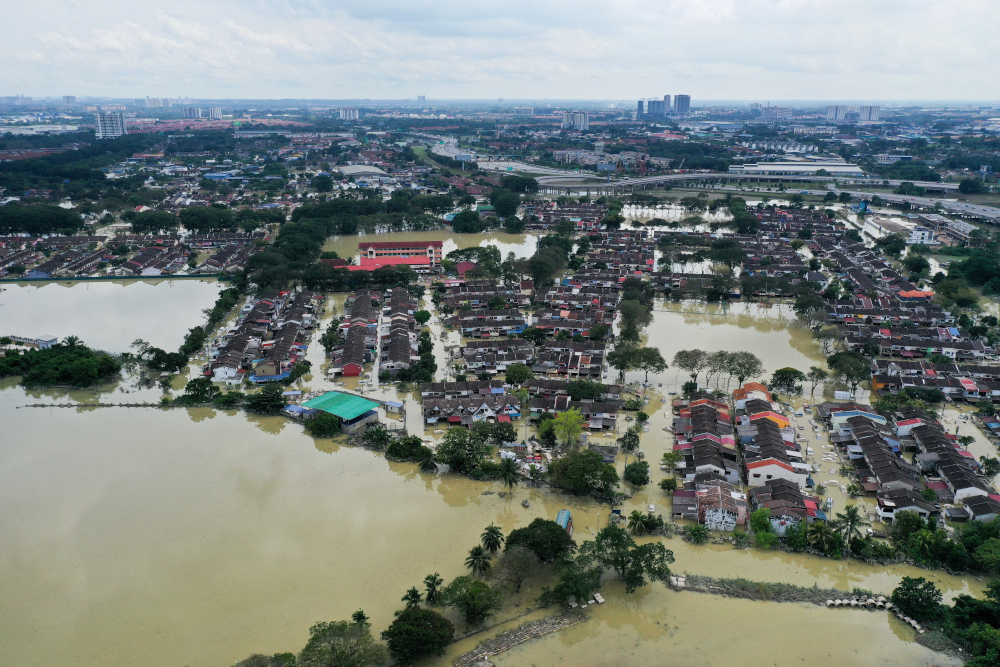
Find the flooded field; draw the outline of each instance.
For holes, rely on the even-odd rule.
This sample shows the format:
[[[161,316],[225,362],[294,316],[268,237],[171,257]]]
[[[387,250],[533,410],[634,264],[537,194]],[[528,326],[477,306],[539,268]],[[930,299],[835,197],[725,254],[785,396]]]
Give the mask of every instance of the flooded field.
[[[200,279],[181,279],[34,282],[0,284],[0,335],[38,336],[48,334],[61,338],[74,334],[90,346],[114,352],[124,352],[135,339],[141,338],[155,346],[173,350],[179,346],[188,330],[204,320],[203,309],[212,307],[221,288],[214,278]]]
[[[389,625],[405,591],[436,570],[446,581],[465,572],[462,562],[486,525],[494,522],[506,532],[569,508],[580,543],[608,523],[609,507],[540,488],[517,487],[513,497],[501,497],[502,487],[447,474],[429,474],[330,439],[314,440],[291,420],[207,409],[25,408],[24,404],[110,401],[159,399],[160,389],[134,389],[127,380],[102,392],[25,391],[9,379],[0,384],[0,605],[0,643],[12,665],[224,666],[255,652],[298,651],[316,621],[344,619],[363,607],[377,632]],[[752,664],[953,665],[951,660],[915,644],[913,632],[885,614],[726,599],[650,585],[629,596],[610,578],[602,591],[609,604],[589,609],[592,620],[495,656],[497,665],[715,665]],[[749,350],[760,356],[766,368],[819,366],[823,355],[785,307],[658,303],[645,339],[669,360],[678,349]],[[982,592],[983,582],[909,567],[883,567],[761,550],[736,551],[729,544],[694,546],[675,538],[664,542],[676,553],[675,572],[850,589],[857,586],[888,594],[903,574],[935,580],[946,596]],[[666,402],[685,377],[673,369],[650,379],[651,429],[640,437],[648,460],[655,461],[672,445]],[[552,608],[520,616],[547,581],[536,577],[499,616],[498,627],[455,643],[444,658],[424,664],[444,665],[493,633],[554,612]],[[173,308],[191,321],[146,327],[118,338],[177,337],[161,343],[173,347],[215,297],[215,285],[207,293],[205,306]],[[406,401],[406,427],[430,440],[441,436],[423,430],[416,392],[401,393],[389,386],[368,390],[367,395]],[[625,513],[652,503],[666,516],[670,500],[656,485],[663,475],[654,464],[653,482],[626,502]],[[93,337],[102,333],[102,309],[89,308],[92,285],[76,285],[73,294]],[[314,343],[307,354],[314,367],[300,389],[334,389],[340,385],[325,379],[323,348]],[[158,305],[143,297],[143,282],[122,288],[134,318],[155,318]],[[448,336],[435,315],[431,323],[441,378]],[[50,334],[62,319],[32,309],[38,326]],[[325,319],[343,306],[344,294],[328,299]],[[835,512],[842,510],[847,497],[834,490]],[[468,235],[476,244],[501,240],[487,235]],[[962,434],[976,431],[963,421]],[[355,390],[357,377],[343,385]]]

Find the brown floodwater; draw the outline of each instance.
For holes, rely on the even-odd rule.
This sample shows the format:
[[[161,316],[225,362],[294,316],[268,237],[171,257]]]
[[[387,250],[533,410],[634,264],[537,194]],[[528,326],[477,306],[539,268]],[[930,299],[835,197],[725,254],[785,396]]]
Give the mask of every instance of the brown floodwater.
[[[360,606],[371,616],[375,631],[388,626],[404,592],[435,570],[446,580],[463,573],[463,560],[485,526],[494,523],[506,532],[567,508],[573,513],[578,543],[608,522],[609,507],[544,489],[518,487],[513,498],[500,496],[501,487],[448,474],[429,474],[333,439],[315,440],[292,420],[208,409],[26,408],[25,404],[159,399],[160,389],[140,389],[128,378],[99,392],[25,391],[10,380],[0,382],[0,624],[0,643],[12,665],[227,665],[252,653],[300,650],[312,622],[347,618]],[[755,664],[954,664],[914,643],[913,632],[886,615],[797,604],[758,603],[669,590],[659,583],[627,596],[611,578],[602,590],[609,603],[589,610],[593,620],[496,656],[499,665],[732,664],[738,660]],[[665,304],[647,331],[648,343],[660,347],[668,361],[678,348],[748,350],[760,355],[768,371],[791,364],[803,370],[823,357],[782,308],[737,307],[727,310],[695,304]],[[692,546],[676,538],[664,541],[676,555],[675,572],[889,592],[903,575],[929,577],[950,597],[960,593],[981,594],[984,582],[910,567],[879,567],[780,552],[738,551],[727,545]],[[640,437],[648,459],[655,462],[671,443],[663,401],[677,379],[669,369],[650,393],[651,429]],[[417,393],[386,387],[364,387],[369,395],[406,402],[406,426],[432,440],[441,436],[422,429]],[[658,512],[669,513],[669,498],[655,486],[663,474],[654,464],[653,483],[626,501],[624,513],[655,503]],[[326,378],[322,349],[314,343],[307,352],[314,372],[299,383],[302,390],[340,387]],[[425,664],[444,664],[496,631],[554,612],[550,607],[454,644],[446,657]],[[499,616],[499,622],[518,616],[547,581],[536,576]],[[435,317],[430,322],[442,376],[445,345],[454,342]],[[342,309],[344,295],[328,299],[326,318]],[[155,307],[149,299],[135,307],[138,316]],[[836,495],[834,511],[841,511],[846,498]],[[344,388],[358,389],[358,379],[346,379]],[[166,315],[187,313],[180,304]]]
[[[134,340],[141,338],[153,345],[165,349],[177,349],[189,329],[203,322],[202,310],[213,306],[221,287],[214,277],[201,279],[180,279],[27,282],[0,284],[0,336],[11,334],[31,337],[49,334],[60,338],[75,335],[90,346],[114,352],[126,352]]]

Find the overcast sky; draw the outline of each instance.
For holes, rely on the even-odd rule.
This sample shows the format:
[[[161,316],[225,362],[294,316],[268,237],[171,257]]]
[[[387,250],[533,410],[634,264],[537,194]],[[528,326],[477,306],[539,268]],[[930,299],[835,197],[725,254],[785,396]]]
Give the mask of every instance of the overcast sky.
[[[4,4],[4,35],[0,45],[0,95],[240,98],[400,99],[423,94],[433,98],[635,99],[687,92],[696,100],[850,99],[855,100],[1000,100],[1000,0],[526,0],[350,0],[88,0],[10,0]]]

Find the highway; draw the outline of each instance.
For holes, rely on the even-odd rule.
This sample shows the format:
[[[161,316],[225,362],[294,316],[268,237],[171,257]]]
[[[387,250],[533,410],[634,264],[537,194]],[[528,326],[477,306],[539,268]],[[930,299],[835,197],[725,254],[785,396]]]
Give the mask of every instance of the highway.
[[[786,182],[789,186],[784,193],[763,191],[759,194],[770,194],[776,197],[800,192],[821,196],[830,191],[836,193],[847,192],[855,199],[870,199],[876,195],[888,203],[908,203],[913,207],[930,209],[938,205],[948,214],[1000,222],[1000,208],[966,203],[944,198],[903,195],[833,187],[828,190],[795,190],[795,182],[815,183],[816,178],[812,176],[771,176],[716,173],[691,173],[669,174],[624,179],[620,178],[604,182],[584,183],[583,180],[597,180],[600,176],[583,173],[538,166],[516,161],[496,160],[476,162],[481,170],[508,172],[523,172],[543,175],[537,178],[542,192],[552,194],[620,194],[688,182],[725,181],[760,181],[770,179]],[[456,138],[424,134],[416,135],[429,141],[432,152],[452,158],[460,154],[475,154],[458,147]],[[917,182],[918,187],[957,191],[957,184]],[[889,180],[890,186],[898,187],[900,180]],[[859,185],[858,180],[852,179],[844,185]]]

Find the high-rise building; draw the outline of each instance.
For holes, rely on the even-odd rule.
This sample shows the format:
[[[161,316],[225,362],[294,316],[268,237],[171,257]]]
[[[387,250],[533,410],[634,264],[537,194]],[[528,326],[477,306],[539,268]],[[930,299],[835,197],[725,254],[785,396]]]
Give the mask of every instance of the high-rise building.
[[[359,120],[359,113],[357,108],[346,107],[339,109],[339,118],[343,120]]]
[[[564,112],[561,125],[562,129],[572,129],[580,131],[589,130],[589,114],[586,112]]]
[[[691,97],[688,95],[676,95],[675,98],[674,109],[674,113],[680,115],[685,115],[690,113],[690,107]]]
[[[424,95],[419,95],[418,94],[417,99],[418,104],[424,104],[426,101],[426,96]]]
[[[127,133],[124,115],[121,113],[98,113],[95,115],[96,123],[95,135],[97,139],[114,139]]]
[[[862,106],[858,108],[859,114],[859,120],[863,122],[867,121],[876,122],[879,120],[880,114],[880,106]]]
[[[213,107],[208,109],[208,118],[211,120],[222,120],[222,107]]]
[[[672,108],[671,103],[671,95],[664,95],[663,100],[666,113],[670,113]]]
[[[185,107],[182,112],[183,118],[188,119],[197,119],[202,118],[202,112],[200,108],[190,107]]]
[[[136,100],[137,106],[142,106],[146,108],[167,108],[172,107],[172,101],[168,98],[152,98],[148,97],[143,100]]]
[[[514,116],[530,116],[534,114],[534,107],[514,107]]]
[[[652,99],[646,102],[646,114],[652,116],[662,116],[669,112],[665,101]]]
[[[68,95],[63,97],[63,104],[66,106],[75,106],[77,102],[76,96]]]
[[[827,109],[826,119],[829,121],[841,121],[845,120],[847,114],[853,111],[857,111],[855,107],[844,105],[829,105]]]
[[[638,117],[641,117],[644,113],[644,101],[642,100],[638,100],[637,107],[637,111]]]
[[[761,112],[763,109],[763,104],[755,102],[749,104],[749,110],[752,112]]]

